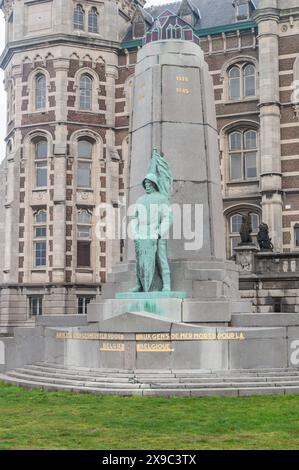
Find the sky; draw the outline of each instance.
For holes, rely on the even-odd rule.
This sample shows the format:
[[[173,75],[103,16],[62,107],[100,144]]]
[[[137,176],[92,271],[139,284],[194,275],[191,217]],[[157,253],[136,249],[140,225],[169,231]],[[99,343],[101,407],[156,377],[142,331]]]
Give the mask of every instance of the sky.
[[[4,141],[6,124],[6,95],[4,91],[3,83],[4,75],[2,70],[0,68],[0,111],[1,109],[0,116],[0,162],[4,158],[5,154],[5,145]],[[5,39],[4,41],[5,33],[5,24],[3,14],[0,10],[0,51],[4,50]],[[148,0],[146,6],[149,6],[159,4],[170,3],[172,0]]]

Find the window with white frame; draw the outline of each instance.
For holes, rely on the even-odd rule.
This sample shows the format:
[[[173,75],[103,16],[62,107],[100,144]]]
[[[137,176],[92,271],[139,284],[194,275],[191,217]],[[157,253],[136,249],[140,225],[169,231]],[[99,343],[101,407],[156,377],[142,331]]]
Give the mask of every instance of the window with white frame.
[[[47,253],[47,213],[46,209],[42,209],[35,213],[34,218],[34,225],[33,227],[34,233],[33,237],[34,241],[34,267],[38,268],[47,266],[47,259],[46,261]]]
[[[93,33],[98,33],[98,13],[96,7],[92,7],[88,14],[88,32]]]
[[[228,136],[229,156],[229,181],[233,182],[254,179],[258,177],[257,165],[258,145],[258,136],[256,130],[248,129],[241,130],[232,131]]]
[[[75,6],[74,11],[73,26],[75,30],[83,31],[84,29],[85,17],[85,13],[83,8],[82,5],[79,4]]]
[[[299,224],[295,224],[294,227],[294,244],[296,249],[299,249]]]
[[[43,309],[42,302],[43,300],[42,296],[29,296],[29,312],[30,316],[39,316],[43,314]]]
[[[35,188],[43,188],[47,187],[48,169],[48,141],[44,137],[39,139],[35,139],[33,143],[34,145],[35,172]]]
[[[242,0],[244,1],[238,0],[240,1],[235,2],[236,14],[236,21],[241,21],[248,20],[250,16],[250,13],[248,0]]]
[[[91,301],[95,299],[95,296],[79,296],[78,299],[78,304],[77,306],[78,310],[78,314],[87,314],[87,308]]]
[[[91,76],[87,74],[83,74],[80,78],[79,89],[79,105],[80,109],[84,111],[88,111],[92,109],[92,92],[93,80]]]
[[[80,209],[77,213],[77,267],[91,267],[91,236],[92,216],[90,211],[86,209]]]
[[[46,107],[46,78],[44,74],[42,73],[38,73],[35,77],[34,85],[35,87],[35,110],[37,111],[41,111],[45,109]]]
[[[242,214],[238,213],[229,216],[229,255],[232,256],[234,255],[234,251],[235,249],[241,241],[240,234],[242,223]],[[259,230],[259,221],[260,219],[258,213],[250,213],[252,226],[252,237],[253,241],[256,241],[256,237]]]
[[[92,163],[93,151],[94,143],[89,140],[83,138],[78,141],[77,154],[77,188],[91,188],[92,184]]]
[[[244,63],[242,64],[235,64],[229,68],[228,73],[228,96],[230,100],[240,100],[256,96],[256,69],[254,65],[250,63]]]

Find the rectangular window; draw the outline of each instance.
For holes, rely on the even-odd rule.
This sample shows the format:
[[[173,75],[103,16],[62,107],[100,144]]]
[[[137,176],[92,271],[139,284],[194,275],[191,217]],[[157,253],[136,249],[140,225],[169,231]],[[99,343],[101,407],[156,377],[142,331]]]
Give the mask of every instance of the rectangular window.
[[[77,244],[77,267],[90,267],[90,251],[91,243],[87,241],[78,241]]]
[[[249,76],[244,78],[244,93],[245,97],[255,96],[256,92],[255,88],[256,88],[255,80],[255,76]]]
[[[79,238],[90,238],[90,226],[86,225],[78,225],[78,229],[77,236]]]
[[[91,301],[95,299],[95,297],[91,297],[81,296],[79,297],[78,298],[78,314],[87,314],[87,308]]]
[[[297,248],[299,248],[299,226],[295,226],[294,230],[295,246]]]
[[[43,314],[42,307],[42,296],[36,296],[32,297],[29,297],[29,308],[30,316],[39,316]]]
[[[91,164],[87,162],[83,162],[79,161],[78,164],[77,184],[78,187],[89,188],[91,187]]]
[[[256,157],[256,153],[252,152],[253,153],[246,153],[245,156],[245,178],[256,178],[257,176]]]
[[[242,178],[242,160],[241,155],[237,154],[233,155],[231,155],[230,164],[230,179],[233,180],[241,180]]]
[[[47,163],[45,162],[39,162],[41,163],[36,163],[36,187],[46,187],[47,185]]]
[[[35,238],[45,238],[46,236],[46,227],[36,227],[35,230]]]
[[[35,242],[34,245],[35,252],[34,255],[35,263],[35,267],[41,267],[46,266],[46,249],[47,245],[46,241],[41,241],[43,242]]]
[[[230,89],[229,87],[230,93],[230,99],[240,99],[241,94],[240,77],[235,77],[237,78],[230,78]]]
[[[242,4],[237,7],[237,21],[244,20],[248,19],[249,17],[249,10],[248,3],[244,4]]]

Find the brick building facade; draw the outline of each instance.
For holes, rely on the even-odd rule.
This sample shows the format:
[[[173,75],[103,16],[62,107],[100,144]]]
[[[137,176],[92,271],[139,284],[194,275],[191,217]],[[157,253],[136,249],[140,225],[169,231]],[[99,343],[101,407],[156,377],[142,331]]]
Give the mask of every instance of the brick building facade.
[[[182,38],[182,32],[175,28],[162,32],[161,19],[167,10],[191,25],[205,54],[214,84],[218,128],[228,257],[232,256],[237,243],[242,214],[251,212],[254,233],[261,221],[268,223],[276,252],[291,252],[299,250],[299,96],[296,92],[296,82],[299,78],[299,0],[190,0],[145,9],[143,0],[1,0],[6,22],[6,45],[0,60],[5,73],[5,88],[8,95],[6,157],[0,167],[0,329],[5,332],[9,327],[34,324],[34,316],[40,314],[85,313],[89,300],[100,295],[101,287],[111,266],[123,258],[123,243],[99,241],[96,236],[97,208],[103,202],[116,206],[125,194],[128,174],[129,132],[133,77],[137,54],[147,31],[154,31],[158,39]]]

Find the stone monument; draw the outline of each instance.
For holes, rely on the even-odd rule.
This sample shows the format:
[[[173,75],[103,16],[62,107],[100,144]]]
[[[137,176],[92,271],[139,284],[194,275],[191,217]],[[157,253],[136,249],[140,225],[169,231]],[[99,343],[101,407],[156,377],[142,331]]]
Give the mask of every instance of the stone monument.
[[[156,289],[141,289],[139,280],[135,292],[131,292],[135,282],[135,242],[127,240],[127,262],[115,267],[103,289],[103,301],[90,306],[90,318],[102,320],[113,311],[117,313],[131,311],[148,311],[163,312],[166,317],[189,323],[201,322],[227,324],[231,318],[231,314],[250,310],[250,302],[240,300],[238,292],[238,269],[235,264],[225,259],[225,241],[219,161],[218,138],[212,82],[202,51],[195,42],[181,40],[151,42],[139,50],[135,78],[131,134],[131,161],[128,194],[128,207],[133,206],[142,197],[145,169],[151,166],[153,148],[157,149],[156,154],[164,155],[172,171],[173,187],[171,202],[173,209],[173,226],[168,245],[171,280],[169,276],[168,262],[164,263],[164,290],[155,296],[153,292],[139,292]],[[163,253],[165,240],[157,243]],[[159,191],[150,197],[157,197]],[[141,268],[137,262],[137,272]]]
[[[68,315],[43,317],[38,320],[36,328],[18,330],[13,341],[4,339],[6,362],[2,369],[8,370],[41,361],[61,367],[84,367],[105,374],[112,370],[125,371],[179,371],[218,370],[284,367],[293,366],[291,335],[297,333],[288,327],[290,320],[266,315],[266,319],[252,313],[251,302],[240,300],[238,288],[238,265],[225,259],[225,245],[216,121],[212,82],[200,47],[190,40],[171,39],[149,42],[139,51],[136,69],[131,134],[131,159],[128,195],[128,209],[133,208],[131,224],[133,237],[127,239],[126,262],[116,265],[103,288],[101,301],[89,304],[87,318],[72,318]],[[168,255],[165,235],[169,228]],[[156,210],[154,218],[150,212],[152,204]],[[157,379],[153,378],[150,387],[154,387]],[[126,387],[135,387],[132,382]],[[155,393],[154,389],[145,393]]]

